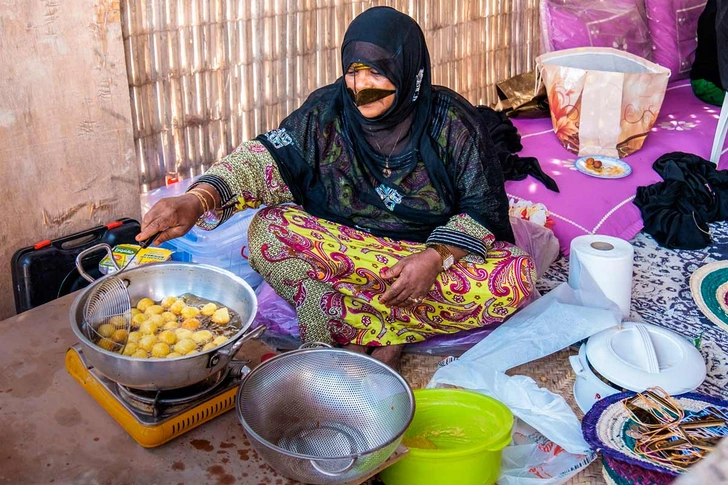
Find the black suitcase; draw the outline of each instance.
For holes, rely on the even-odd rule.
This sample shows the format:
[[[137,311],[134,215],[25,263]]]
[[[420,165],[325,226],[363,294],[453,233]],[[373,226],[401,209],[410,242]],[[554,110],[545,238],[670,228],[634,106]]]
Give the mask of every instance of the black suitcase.
[[[140,223],[127,217],[113,222],[53,240],[45,240],[19,250],[14,253],[11,264],[12,280],[14,292],[16,312],[20,313],[85,287],[89,284],[79,273],[75,265],[76,256],[85,249],[100,243],[106,243],[113,247],[119,244],[134,244],[136,235],[140,233]],[[106,251],[96,251],[84,258],[83,266],[87,273],[95,278],[102,276],[98,269],[99,262],[106,255]]]

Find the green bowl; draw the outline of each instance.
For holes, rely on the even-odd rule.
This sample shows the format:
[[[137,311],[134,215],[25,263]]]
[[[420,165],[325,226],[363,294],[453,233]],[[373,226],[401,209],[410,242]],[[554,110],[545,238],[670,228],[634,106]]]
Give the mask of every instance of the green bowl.
[[[406,456],[381,472],[380,477],[386,485],[489,485],[496,482],[500,471],[501,452],[510,442],[514,419],[510,410],[501,402],[477,392],[458,389],[422,389],[414,391],[416,405],[413,421],[405,433],[402,442],[410,450]]]

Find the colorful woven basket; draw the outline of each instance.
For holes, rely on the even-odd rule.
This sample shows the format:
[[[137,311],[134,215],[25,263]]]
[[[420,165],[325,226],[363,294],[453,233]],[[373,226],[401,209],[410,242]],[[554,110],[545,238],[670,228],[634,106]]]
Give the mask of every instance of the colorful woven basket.
[[[607,456],[602,456],[603,474],[605,479],[609,485],[669,485],[674,482],[675,477],[669,474],[652,471],[639,466],[630,464]]]
[[[724,330],[728,332],[728,261],[721,261],[707,264],[694,271],[690,279],[690,285],[691,293],[696,304],[703,314],[710,320]]]
[[[630,470],[627,465],[633,466],[659,474],[654,476],[655,480],[661,479],[660,475],[665,475],[673,478],[684,471],[679,468],[655,462],[644,457],[633,451],[635,424],[629,417],[621,401],[636,394],[631,392],[626,392],[613,395],[598,401],[584,417],[582,421],[582,431],[585,439],[595,450],[600,452],[608,460],[608,468],[615,473],[611,476],[614,481],[621,477],[635,477],[638,469]],[[687,413],[697,413],[709,406],[728,407],[728,402],[702,394],[688,393],[673,397]],[[634,483],[629,481],[616,483]],[[663,482],[655,481],[655,485]],[[637,483],[651,483],[642,481]]]

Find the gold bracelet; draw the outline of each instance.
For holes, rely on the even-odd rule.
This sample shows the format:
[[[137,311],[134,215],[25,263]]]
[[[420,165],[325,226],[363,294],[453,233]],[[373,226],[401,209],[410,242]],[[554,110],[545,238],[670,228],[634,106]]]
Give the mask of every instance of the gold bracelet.
[[[194,191],[190,191],[187,193],[190,193],[194,195],[200,202],[202,206],[203,210],[203,214],[208,212],[209,210],[208,205],[205,199],[201,194]]]
[[[216,207],[215,198],[213,194],[208,190],[204,188],[197,186],[192,189],[189,191],[193,192],[198,190],[203,192],[211,198],[211,208],[214,210]]]

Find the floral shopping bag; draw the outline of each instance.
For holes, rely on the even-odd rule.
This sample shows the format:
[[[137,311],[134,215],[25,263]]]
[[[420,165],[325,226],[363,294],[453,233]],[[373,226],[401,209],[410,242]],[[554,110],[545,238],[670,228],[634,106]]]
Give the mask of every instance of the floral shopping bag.
[[[602,155],[620,158],[639,150],[655,122],[662,104],[670,74],[670,70],[632,54],[611,48],[585,47],[552,52],[540,56],[536,59],[537,69],[546,88],[554,130],[562,145],[571,152],[580,156]]]

